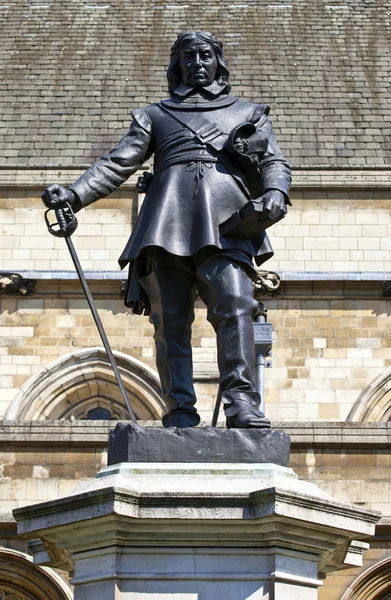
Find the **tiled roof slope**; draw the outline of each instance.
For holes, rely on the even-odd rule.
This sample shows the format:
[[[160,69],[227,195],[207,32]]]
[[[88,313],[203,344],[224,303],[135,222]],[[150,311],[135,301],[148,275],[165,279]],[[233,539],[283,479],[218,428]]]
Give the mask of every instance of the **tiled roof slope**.
[[[174,0],[167,2],[160,0],[0,0],[0,165],[79,165],[89,163],[111,147],[126,131],[129,121],[129,110],[166,96],[165,70],[168,62],[169,49],[178,32],[189,29],[208,29],[222,38],[229,61],[234,93],[253,100],[268,102],[272,108],[271,115],[280,144],[294,165],[382,166],[391,164],[391,6],[389,0],[238,0],[232,3],[225,0]]]

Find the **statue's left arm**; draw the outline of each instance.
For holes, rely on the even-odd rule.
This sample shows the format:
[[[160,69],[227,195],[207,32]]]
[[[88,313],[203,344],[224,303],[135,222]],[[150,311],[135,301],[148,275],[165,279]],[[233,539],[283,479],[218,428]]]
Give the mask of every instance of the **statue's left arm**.
[[[264,190],[262,198],[264,202],[264,213],[268,215],[270,219],[277,221],[281,219],[286,213],[286,205],[291,205],[289,194],[289,190],[291,182],[291,170],[289,164],[285,158],[278,145],[275,138],[272,126],[268,117],[269,108],[264,105],[258,105],[253,114],[251,120],[256,126],[259,133],[266,136],[268,143],[267,149],[261,160],[259,167],[259,171],[262,189]]]

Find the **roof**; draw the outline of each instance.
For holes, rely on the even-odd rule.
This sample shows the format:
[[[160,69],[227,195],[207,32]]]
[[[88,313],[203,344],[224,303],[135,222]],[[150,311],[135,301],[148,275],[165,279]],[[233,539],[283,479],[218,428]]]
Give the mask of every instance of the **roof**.
[[[230,3],[225,0],[172,0],[172,5],[158,0],[0,0],[0,25],[2,32],[0,50],[0,166],[86,165],[111,148],[129,127],[129,110],[168,96],[165,75],[171,45],[180,31],[191,29],[207,29],[223,40],[229,64],[234,93],[246,99],[270,104],[272,121],[280,145],[294,166],[382,166],[391,164],[391,17],[389,0],[240,0]]]

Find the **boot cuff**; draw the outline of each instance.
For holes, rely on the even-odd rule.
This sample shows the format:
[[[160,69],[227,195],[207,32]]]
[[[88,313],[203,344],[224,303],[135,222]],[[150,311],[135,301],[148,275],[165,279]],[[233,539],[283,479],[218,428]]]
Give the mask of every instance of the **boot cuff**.
[[[222,393],[222,401],[224,408],[225,413],[227,417],[233,416],[237,414],[242,410],[246,408],[250,405],[251,407],[256,409],[259,406],[261,398],[258,392],[230,391]]]

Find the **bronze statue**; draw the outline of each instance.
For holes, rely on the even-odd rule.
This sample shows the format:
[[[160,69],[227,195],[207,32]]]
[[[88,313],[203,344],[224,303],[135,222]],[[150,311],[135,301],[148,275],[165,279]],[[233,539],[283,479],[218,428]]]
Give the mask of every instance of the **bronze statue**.
[[[147,313],[155,328],[156,360],[168,412],[163,418],[164,427],[191,427],[199,423],[192,377],[191,327],[194,317],[194,303],[197,291],[207,307],[207,318],[216,331],[221,394],[228,428],[270,428],[270,423],[258,408],[260,400],[255,381],[253,322],[259,306],[253,295],[252,280],[256,275],[252,260],[260,265],[273,255],[265,229],[285,216],[289,202],[290,169],[275,140],[268,116],[269,106],[244,101],[230,94],[229,73],[221,42],[207,31],[181,33],[171,49],[171,59],[167,74],[170,98],[132,112],[133,121],[128,132],[114,149],[91,167],[68,189],[56,184],[49,186],[42,197],[48,208],[56,208],[68,201],[76,212],[115,190],[154,153],[155,157],[154,175],[143,179],[146,196],[133,231],[118,261],[122,268],[129,263],[129,276],[124,302],[137,314]]]

